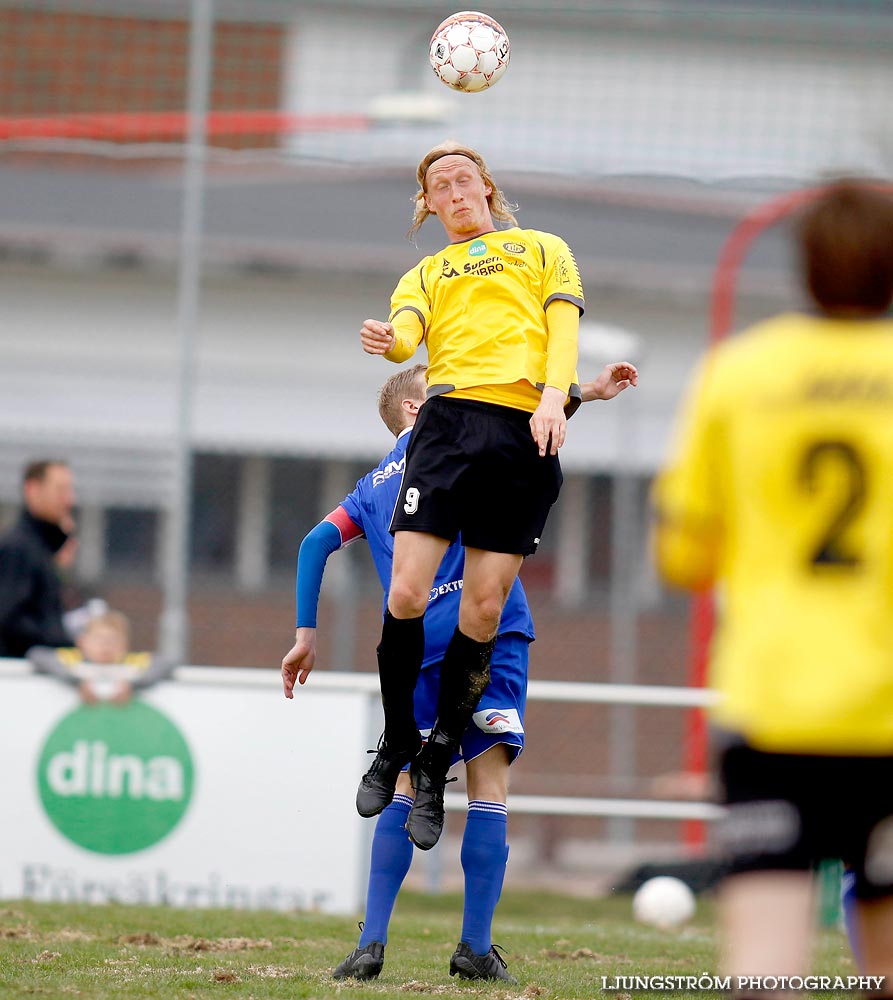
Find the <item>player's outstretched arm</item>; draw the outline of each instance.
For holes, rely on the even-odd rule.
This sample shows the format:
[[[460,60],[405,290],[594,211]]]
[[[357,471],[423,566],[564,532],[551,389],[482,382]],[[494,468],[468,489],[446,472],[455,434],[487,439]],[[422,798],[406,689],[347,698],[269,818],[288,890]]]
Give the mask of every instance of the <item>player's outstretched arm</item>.
[[[282,675],[284,696],[288,699],[293,699],[294,687],[296,683],[304,685],[315,664],[317,654],[316,633],[316,628],[310,627],[298,627],[296,631],[294,644],[282,661]]]
[[[627,362],[608,363],[595,379],[581,383],[582,397],[583,402],[612,399],[627,388],[638,386],[638,372],[635,366]]]
[[[408,307],[398,310],[393,316],[393,322],[384,322],[372,319],[365,320],[360,332],[361,343],[366,353],[382,356],[394,363],[401,363],[412,357],[424,337],[424,329],[418,310]]]
[[[296,579],[296,631],[294,644],[282,661],[283,690],[286,698],[292,699],[295,683],[304,684],[313,668],[316,658],[316,633],[318,602],[326,564],[330,555],[349,542],[363,534],[363,529],[349,517],[344,507],[339,505],[310,531],[303,540],[299,549]]]

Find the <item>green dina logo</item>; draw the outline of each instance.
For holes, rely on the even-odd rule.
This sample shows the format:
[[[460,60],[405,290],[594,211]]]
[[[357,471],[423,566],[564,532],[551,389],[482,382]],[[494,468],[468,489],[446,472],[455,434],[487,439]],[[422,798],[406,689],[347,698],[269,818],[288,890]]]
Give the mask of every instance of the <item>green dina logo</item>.
[[[468,251],[469,255],[473,257],[480,256],[487,252],[487,245],[482,239],[478,239],[469,244]]]
[[[40,797],[49,819],[62,834],[77,845],[97,853],[116,855],[131,853],[151,846],[171,832],[186,812],[193,790],[193,765],[189,747],[178,729],[160,712],[144,703],[134,702],[125,706],[82,706],[62,719],[47,739],[39,760],[37,777]]]

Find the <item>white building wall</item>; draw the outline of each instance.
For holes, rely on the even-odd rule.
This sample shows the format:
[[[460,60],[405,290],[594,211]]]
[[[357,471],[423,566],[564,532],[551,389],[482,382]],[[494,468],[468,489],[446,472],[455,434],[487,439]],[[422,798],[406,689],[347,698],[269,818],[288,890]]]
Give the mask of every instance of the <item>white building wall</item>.
[[[16,499],[22,458],[36,448],[55,454],[76,446],[81,457],[82,501],[107,499],[128,475],[139,476],[127,463],[127,455],[166,448],[175,431],[175,374],[178,357],[172,281],[143,274],[81,273],[25,268],[0,280],[0,441],[0,497]],[[390,446],[390,436],[374,409],[378,386],[395,370],[388,362],[363,354],[357,333],[364,318],[386,314],[390,280],[314,274],[292,279],[233,278],[205,283],[198,343],[192,438],[196,449],[247,453],[375,459]],[[587,405],[574,418],[562,461],[569,470],[652,469],[660,463],[677,397],[705,340],[706,300],[646,299],[595,291],[589,297],[586,319],[623,327],[639,336],[641,377],[640,387],[612,402]],[[609,357],[581,358],[580,377],[593,375]]]
[[[427,129],[390,127],[352,132],[320,132],[294,135],[289,149],[303,155],[361,162],[416,163],[421,151],[449,136],[484,149],[493,167],[600,176],[620,174],[665,174],[705,179],[758,178],[813,179],[829,173],[862,172],[885,176],[893,167],[893,143],[888,106],[893,87],[893,67],[888,48],[865,39],[857,48],[840,38],[819,40],[805,29],[796,40],[779,41],[766,21],[735,25],[734,19],[700,23],[682,18],[648,27],[645,17],[625,28],[605,27],[594,14],[587,21],[507,13],[501,18],[513,44],[509,71],[492,90],[473,95],[453,92],[438,82],[427,62],[428,40],[438,21],[438,14],[421,9],[396,13],[316,9],[296,12],[290,35],[283,99],[286,109],[303,114],[369,114],[380,99],[402,91],[442,102],[442,119]]]

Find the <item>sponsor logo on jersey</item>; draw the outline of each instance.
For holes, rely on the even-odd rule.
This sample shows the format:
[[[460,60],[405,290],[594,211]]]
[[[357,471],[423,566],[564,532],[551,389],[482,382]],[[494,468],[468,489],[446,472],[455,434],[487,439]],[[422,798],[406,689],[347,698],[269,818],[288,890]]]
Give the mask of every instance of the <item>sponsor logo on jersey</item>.
[[[504,265],[501,259],[498,255],[492,255],[479,260],[466,263],[463,269],[464,273],[478,275],[487,275],[500,272],[504,270]]]
[[[372,482],[373,488],[384,484],[391,476],[402,474],[405,466],[405,457],[398,461],[389,463],[382,469],[375,470],[372,475]]]
[[[444,258],[442,264],[442,271],[441,278],[450,278],[454,276],[458,276],[460,272],[455,269],[448,259]]]
[[[808,401],[827,403],[849,402],[853,400],[857,400],[868,403],[875,402],[887,402],[893,398],[893,383],[883,376],[876,376],[870,374],[854,377],[849,373],[845,375],[827,375],[812,379],[803,386],[803,398]]]
[[[557,259],[557,270],[560,283],[564,285],[571,284],[576,280],[579,285],[579,270],[572,252],[568,258],[563,255],[559,255]]]
[[[473,716],[473,721],[483,732],[499,734],[509,732],[523,734],[524,730],[518,711],[510,708],[503,708],[499,709],[487,709],[476,712]]]
[[[468,254],[472,257],[479,257],[482,255],[487,253],[487,244],[481,239],[476,239],[468,246]]]
[[[520,254],[526,252],[526,247],[522,244],[516,242],[508,241],[502,244],[503,248],[510,254]]]
[[[559,280],[562,285],[570,284],[570,275],[569,266],[566,259],[563,255],[558,257],[557,266]]]

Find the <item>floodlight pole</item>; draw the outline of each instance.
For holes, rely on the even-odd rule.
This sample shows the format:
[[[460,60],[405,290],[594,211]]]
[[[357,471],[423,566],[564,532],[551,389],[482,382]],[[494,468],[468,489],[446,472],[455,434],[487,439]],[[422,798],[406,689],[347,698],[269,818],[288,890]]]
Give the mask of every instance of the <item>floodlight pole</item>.
[[[176,421],[173,444],[173,489],[165,527],[163,582],[163,603],[159,631],[159,648],[162,655],[182,663],[189,658],[188,594],[192,477],[192,424],[196,342],[200,308],[207,123],[213,53],[214,0],[191,0],[186,146],[184,155],[176,320],[179,350],[176,386]]]

